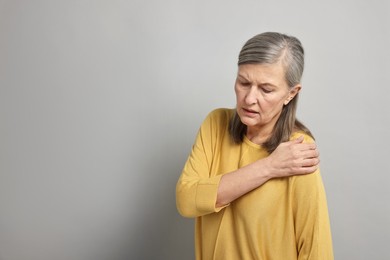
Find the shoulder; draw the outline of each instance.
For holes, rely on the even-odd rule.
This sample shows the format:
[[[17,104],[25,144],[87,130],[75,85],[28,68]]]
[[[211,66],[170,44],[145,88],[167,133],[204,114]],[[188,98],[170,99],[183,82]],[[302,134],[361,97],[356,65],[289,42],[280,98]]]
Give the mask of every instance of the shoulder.
[[[301,136],[305,137],[304,138],[304,143],[315,143],[315,142],[314,138],[310,136],[310,135],[303,131],[297,131],[293,132],[290,138],[290,140],[292,140],[296,139]]]
[[[212,124],[223,125],[228,124],[233,115],[234,115],[235,109],[223,108],[218,108],[213,110],[209,113],[204,121],[204,124]]]
[[[215,118],[228,118],[228,119],[234,115],[235,109],[225,108],[219,108],[212,110],[208,115],[208,117]]]
[[[212,110],[207,116],[204,120],[202,124],[200,129],[203,134],[213,136],[217,136],[221,137],[225,135],[222,133],[224,133],[228,132],[229,124],[230,120],[234,114],[235,109],[221,108],[217,108],[219,109]]]
[[[208,143],[214,146],[218,142],[224,142],[224,140],[229,140],[229,126],[230,119],[234,114],[235,109],[219,108],[210,112],[204,120],[199,130],[198,134],[201,138],[203,143]]]
[[[314,173],[302,175],[297,175],[290,177],[293,182],[295,187],[299,189],[303,189],[307,191],[311,190],[313,191],[317,189],[322,187],[322,178],[320,173],[320,169],[318,168]],[[295,131],[291,136],[290,140],[293,140],[298,138],[301,136],[305,137],[304,138],[304,143],[315,143],[315,141],[313,137],[312,137],[307,133],[303,131]]]

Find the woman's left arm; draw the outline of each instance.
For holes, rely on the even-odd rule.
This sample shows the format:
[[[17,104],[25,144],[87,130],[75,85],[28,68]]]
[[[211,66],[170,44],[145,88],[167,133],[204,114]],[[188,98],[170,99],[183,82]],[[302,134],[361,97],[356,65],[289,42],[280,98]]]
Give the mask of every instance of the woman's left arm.
[[[333,260],[333,253],[331,233],[326,196],[324,187],[319,170],[315,173],[308,175],[293,177],[292,181],[293,203],[293,210],[295,225],[295,234],[299,260]]]

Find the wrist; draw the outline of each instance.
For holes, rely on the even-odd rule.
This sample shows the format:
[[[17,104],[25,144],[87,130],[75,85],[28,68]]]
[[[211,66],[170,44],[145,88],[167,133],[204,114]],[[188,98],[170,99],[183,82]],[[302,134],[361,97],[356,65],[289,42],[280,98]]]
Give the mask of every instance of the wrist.
[[[276,177],[275,173],[272,169],[271,162],[268,156],[265,158],[258,161],[257,162],[258,171],[256,172],[261,172],[262,177],[263,177],[267,180],[269,180]]]

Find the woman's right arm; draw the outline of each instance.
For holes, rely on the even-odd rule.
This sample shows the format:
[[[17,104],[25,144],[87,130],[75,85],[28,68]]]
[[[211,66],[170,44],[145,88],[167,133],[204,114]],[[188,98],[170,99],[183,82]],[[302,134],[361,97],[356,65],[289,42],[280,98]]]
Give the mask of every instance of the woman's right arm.
[[[314,172],[318,167],[319,162],[317,149],[315,143],[303,143],[304,138],[302,136],[297,139],[280,144],[276,150],[269,156],[232,172],[222,175],[218,188],[216,203],[217,208],[226,205],[256,188],[273,178],[285,177],[302,174],[306,174]]]
[[[280,144],[276,150],[268,157],[260,160],[231,172],[222,175],[210,176],[210,171],[215,147],[212,142],[218,138],[218,126],[227,124],[224,122],[215,122],[215,118],[209,115],[203,123],[197,135],[196,139],[178,182],[176,188],[176,200],[177,208],[180,214],[186,217],[195,217],[220,211],[220,210],[231,202],[263,184],[273,178],[284,177],[299,174],[305,174],[313,172],[317,169],[318,161],[318,154],[315,144],[305,144],[302,137],[295,140]],[[227,116],[224,120],[228,120]]]

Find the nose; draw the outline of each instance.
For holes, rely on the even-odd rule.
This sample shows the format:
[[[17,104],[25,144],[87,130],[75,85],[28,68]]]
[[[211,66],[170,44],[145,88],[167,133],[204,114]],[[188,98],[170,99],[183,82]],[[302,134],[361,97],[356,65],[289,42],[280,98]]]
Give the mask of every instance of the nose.
[[[246,104],[249,105],[256,104],[257,102],[257,88],[256,86],[252,86],[248,91],[246,94],[245,99]]]

